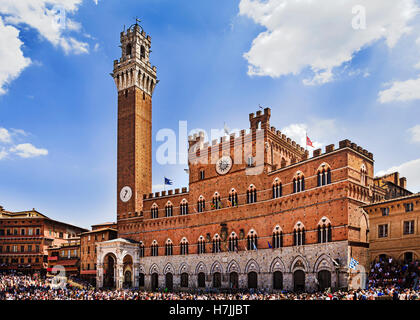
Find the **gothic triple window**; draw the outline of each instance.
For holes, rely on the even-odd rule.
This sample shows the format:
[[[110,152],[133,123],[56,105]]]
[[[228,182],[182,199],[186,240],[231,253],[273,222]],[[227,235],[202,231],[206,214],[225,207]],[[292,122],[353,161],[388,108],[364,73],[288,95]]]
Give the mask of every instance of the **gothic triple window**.
[[[169,238],[166,242],[165,247],[165,255],[167,256],[171,256],[173,253],[173,244],[171,240]]]
[[[154,204],[151,209],[151,218],[154,219],[158,218],[158,206],[155,204]]]
[[[252,230],[248,233],[247,240],[247,249],[250,250],[257,250],[258,246],[257,239],[258,241],[258,238],[256,232],[253,230]]]
[[[172,217],[173,215],[173,207],[172,203],[168,202],[165,207],[165,216],[168,217]]]
[[[184,238],[181,240],[180,247],[180,251],[181,255],[186,255],[190,252],[188,252],[189,247],[188,242],[186,238]]]
[[[200,254],[204,254],[206,251],[205,240],[203,236],[200,236],[199,240],[198,241],[198,246],[197,253]]]
[[[251,185],[247,191],[247,203],[249,204],[257,202],[257,191],[255,187],[256,186]]]
[[[305,181],[304,176],[298,176],[298,177],[293,179],[293,193],[295,193],[300,192],[305,190]]]
[[[274,181],[272,188],[272,195],[273,199],[280,198],[282,195],[282,185],[278,178]]]
[[[331,184],[331,172],[330,168],[320,168],[317,173],[317,183],[318,187],[323,186],[329,184]]]
[[[323,217],[319,223],[318,226],[318,243],[324,243],[331,242],[332,240],[332,230],[331,223],[327,218]]]
[[[278,226],[276,226],[273,231],[272,239],[273,247],[274,248],[279,248],[283,247],[283,236],[282,229]]]
[[[151,256],[158,256],[158,245],[156,241],[157,240],[154,240],[151,246]]]
[[[213,238],[212,252],[214,253],[218,253],[221,252],[221,240],[218,234],[216,234]]]
[[[203,212],[205,209],[205,201],[203,197],[201,195],[197,203],[198,212]]]
[[[235,232],[232,232],[232,233],[229,238],[228,243],[228,248],[230,252],[238,252],[239,248],[238,243],[238,237]]]
[[[304,225],[300,222],[298,222],[295,227],[293,232],[294,244],[296,246],[305,245],[305,230]]]
[[[180,214],[183,215],[187,215],[188,213],[188,204],[185,199],[184,199],[180,205]]]

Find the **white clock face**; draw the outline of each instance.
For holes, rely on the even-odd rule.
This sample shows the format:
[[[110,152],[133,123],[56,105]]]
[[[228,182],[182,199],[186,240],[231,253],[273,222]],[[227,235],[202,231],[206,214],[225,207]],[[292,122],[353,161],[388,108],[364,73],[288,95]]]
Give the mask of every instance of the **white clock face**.
[[[121,189],[120,196],[121,201],[126,202],[130,200],[132,196],[132,191],[130,187],[128,186],[126,186]]]
[[[222,156],[216,163],[216,170],[218,174],[223,175],[229,172],[232,167],[232,160],[230,156]]]

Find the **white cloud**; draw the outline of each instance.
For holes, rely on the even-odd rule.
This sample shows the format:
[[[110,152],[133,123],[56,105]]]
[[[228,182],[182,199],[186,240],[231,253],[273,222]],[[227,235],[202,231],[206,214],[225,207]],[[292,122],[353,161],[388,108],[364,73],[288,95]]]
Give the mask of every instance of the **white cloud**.
[[[1,148],[3,149],[0,149],[0,160],[4,159],[8,154],[7,150],[5,148]]]
[[[23,55],[21,48],[23,44],[19,37],[19,30],[12,26],[8,26],[4,25],[2,18],[0,16],[0,95],[6,93],[6,86],[13,80],[17,78],[20,74],[31,62],[31,60]]]
[[[390,88],[379,92],[378,98],[379,102],[383,103],[387,103],[397,101],[403,102],[420,99],[420,77],[416,79],[412,79],[404,81],[396,81],[389,84]]]
[[[11,143],[11,136],[8,130],[4,128],[0,128],[0,143]]]
[[[420,192],[420,159],[415,160],[409,161],[397,166],[392,167],[386,170],[380,171],[375,175],[382,176],[391,173],[395,172],[399,172],[401,176],[407,177],[407,186],[410,191],[415,192]]]
[[[20,144],[15,146],[10,149],[10,152],[16,153],[19,156],[23,158],[30,158],[45,155],[47,155],[49,150],[38,148],[29,143],[23,143],[25,144]]]
[[[409,129],[408,130],[411,135],[411,141],[414,143],[420,143],[420,125],[417,125]]]
[[[80,31],[81,28],[80,24],[68,17],[77,11],[79,6],[83,0],[0,0],[0,11],[5,17],[5,23],[16,26],[25,24],[37,30],[43,38],[45,38],[55,46],[60,47],[67,53],[72,53],[79,54],[88,52],[88,44],[77,40],[69,36],[68,33],[74,31]]]
[[[416,0],[350,0],[346,1],[326,0],[241,0],[239,6],[240,14],[250,18],[267,29],[254,39],[250,50],[243,55],[248,61],[249,65],[248,74],[253,75],[277,77],[291,74],[296,75],[308,68],[314,73],[313,78],[303,80],[306,85],[321,84],[334,80],[333,69],[351,60],[354,54],[376,41],[383,39],[390,48],[394,47],[402,35],[410,32],[409,22],[415,16],[417,9]],[[352,20],[357,16],[352,13],[352,8],[357,5],[361,5],[366,8],[366,28],[355,30],[352,26]]]

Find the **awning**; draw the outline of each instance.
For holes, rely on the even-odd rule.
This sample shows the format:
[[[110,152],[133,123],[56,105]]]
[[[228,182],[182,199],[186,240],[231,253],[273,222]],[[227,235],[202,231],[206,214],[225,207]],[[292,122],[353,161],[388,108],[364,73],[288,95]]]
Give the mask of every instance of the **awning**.
[[[81,270],[80,274],[91,275],[96,275],[97,271],[95,270]],[[104,269],[104,273],[105,275],[105,271]]]
[[[72,266],[77,264],[80,261],[76,259],[72,259],[74,260],[63,260],[57,261],[57,264],[56,265],[68,266]]]

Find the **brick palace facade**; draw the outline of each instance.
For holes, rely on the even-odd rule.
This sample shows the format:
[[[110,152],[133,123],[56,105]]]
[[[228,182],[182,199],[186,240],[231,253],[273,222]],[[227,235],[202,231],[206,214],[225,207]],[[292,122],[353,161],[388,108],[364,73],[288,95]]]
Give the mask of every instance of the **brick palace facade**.
[[[264,288],[268,290],[315,290],[330,287],[349,287],[349,259],[354,258],[367,270],[369,261],[368,243],[369,219],[362,206],[385,199],[386,191],[374,182],[374,162],[372,154],[349,140],[340,141],[337,146],[328,144],[323,153],[319,148],[309,159],[309,153],[270,124],[271,110],[267,108],[249,115],[250,129],[209,143],[205,141],[202,133],[189,137],[189,187],[152,194],[152,155],[151,151],[152,95],[157,82],[156,67],[152,67],[149,58],[151,39],[138,24],[121,33],[122,57],[114,62],[113,75],[118,91],[117,222],[119,238],[97,244],[97,286],[136,287],[147,290],[162,288],[178,290],[196,288]]]

